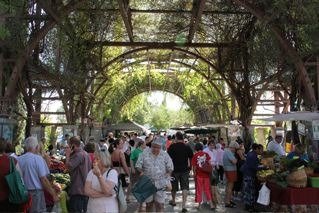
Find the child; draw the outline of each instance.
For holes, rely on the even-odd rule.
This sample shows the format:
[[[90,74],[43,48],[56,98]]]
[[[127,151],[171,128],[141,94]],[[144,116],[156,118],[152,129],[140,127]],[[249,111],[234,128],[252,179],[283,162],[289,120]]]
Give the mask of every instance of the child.
[[[195,200],[198,204],[198,209],[200,209],[200,203],[204,201],[203,196],[204,193],[206,197],[206,200],[209,201],[209,202],[211,209],[212,210],[216,209],[213,203],[211,188],[210,183],[210,173],[206,172],[201,169],[202,165],[206,162],[210,162],[210,156],[206,153],[202,151],[204,146],[200,143],[196,143],[195,146],[195,153],[192,159],[192,163],[195,181]]]

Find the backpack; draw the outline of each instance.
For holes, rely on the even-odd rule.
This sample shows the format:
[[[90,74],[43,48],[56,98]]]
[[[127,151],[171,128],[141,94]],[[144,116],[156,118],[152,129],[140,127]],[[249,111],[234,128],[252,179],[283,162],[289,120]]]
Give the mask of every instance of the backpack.
[[[23,182],[19,172],[17,171],[15,166],[14,159],[12,158],[10,158],[10,170],[9,174],[6,175],[5,178],[8,185],[9,191],[9,202],[12,204],[19,204],[26,203],[28,200],[28,192]]]
[[[126,212],[127,208],[127,204],[124,192],[121,181],[120,176],[118,176],[118,183],[119,184],[115,185],[114,189],[116,193],[116,195],[118,202],[119,208],[119,212]],[[109,173],[112,169],[109,169],[106,176],[107,178]]]

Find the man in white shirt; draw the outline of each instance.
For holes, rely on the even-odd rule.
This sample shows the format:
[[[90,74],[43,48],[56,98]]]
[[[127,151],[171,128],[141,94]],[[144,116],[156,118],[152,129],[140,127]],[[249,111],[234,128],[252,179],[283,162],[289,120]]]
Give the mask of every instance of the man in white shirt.
[[[267,146],[267,150],[270,151],[274,151],[277,155],[281,156],[285,156],[286,155],[286,151],[285,153],[283,146],[281,144],[283,137],[281,134],[276,134],[275,139],[270,142],[269,143]]]

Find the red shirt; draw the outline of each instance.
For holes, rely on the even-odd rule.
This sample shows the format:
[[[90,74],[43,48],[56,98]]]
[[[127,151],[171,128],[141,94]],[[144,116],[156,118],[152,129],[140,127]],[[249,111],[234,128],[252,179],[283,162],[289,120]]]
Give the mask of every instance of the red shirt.
[[[209,162],[210,160],[210,156],[206,153],[202,151],[198,151],[200,152],[195,153],[192,159],[192,165],[195,169],[197,178],[198,177],[207,178],[209,178],[209,174],[206,172],[204,172],[200,169],[198,167],[206,162]]]
[[[10,167],[10,159],[8,155],[6,154],[2,154],[4,155],[0,156],[0,201],[3,201],[8,199],[9,189],[7,183],[5,179],[5,176],[9,173]],[[16,159],[15,162],[16,164]]]

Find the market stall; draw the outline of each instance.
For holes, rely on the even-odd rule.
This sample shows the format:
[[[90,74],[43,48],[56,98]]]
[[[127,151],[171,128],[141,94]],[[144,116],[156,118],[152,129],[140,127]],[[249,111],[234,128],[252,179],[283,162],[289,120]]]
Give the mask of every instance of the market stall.
[[[289,211],[296,212],[318,212],[319,208],[319,188],[309,187],[300,188],[292,187],[284,187],[279,185],[275,182],[268,181],[267,186],[271,190],[270,197],[272,208],[273,211],[278,212],[285,212]]]
[[[318,168],[318,163],[304,160],[299,157],[296,157],[291,159],[284,157],[279,158],[278,156],[273,155],[273,160],[270,153],[267,152],[262,156],[261,163],[269,169],[257,172],[257,179],[262,183],[266,183],[266,185],[270,190],[270,205],[273,212],[319,212],[319,174],[314,174],[314,168]]]

